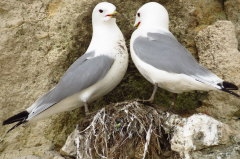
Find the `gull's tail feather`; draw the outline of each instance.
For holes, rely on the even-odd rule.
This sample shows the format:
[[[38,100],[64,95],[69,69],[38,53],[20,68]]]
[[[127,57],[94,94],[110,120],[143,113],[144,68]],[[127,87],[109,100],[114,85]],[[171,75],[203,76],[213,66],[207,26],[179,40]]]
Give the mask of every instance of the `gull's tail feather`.
[[[27,111],[22,111],[24,112],[21,112],[9,118],[4,121],[3,120],[3,125],[6,125],[11,124],[15,122],[26,120],[29,114]]]
[[[238,90],[238,87],[232,83],[225,81],[224,81],[221,83],[216,84],[221,87],[220,90],[221,90],[228,93],[233,95],[239,98],[240,98],[240,95],[230,90]]]

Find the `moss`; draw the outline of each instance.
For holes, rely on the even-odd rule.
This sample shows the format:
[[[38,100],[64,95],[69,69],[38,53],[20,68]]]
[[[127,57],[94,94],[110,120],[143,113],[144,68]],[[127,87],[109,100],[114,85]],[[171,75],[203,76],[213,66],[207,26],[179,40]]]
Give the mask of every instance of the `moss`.
[[[51,141],[54,145],[54,149],[58,151],[62,146],[65,142],[68,136],[75,128],[79,121],[83,120],[85,116],[83,111],[82,108],[79,108],[72,111],[59,114],[59,115],[53,117],[53,119],[50,125],[53,125],[47,129],[44,134],[45,137]]]
[[[240,118],[240,109],[234,113],[233,116],[238,118],[239,120]]]
[[[136,99],[147,99],[151,96],[153,89],[153,85],[142,77],[142,76],[136,69],[133,65],[130,65],[127,75],[125,77],[118,87],[116,88],[110,93],[92,104],[94,110],[96,110],[107,105],[111,103],[115,103],[121,101]],[[176,113],[184,115],[191,113],[194,113],[196,109],[197,108],[201,106],[201,101],[202,101],[207,98],[207,93],[205,92],[191,92],[179,94],[172,93],[167,91],[160,88],[159,87],[155,97],[154,104],[155,104],[166,109],[168,109]]]
[[[178,95],[174,107],[173,105],[174,112],[177,112],[178,114],[185,115],[191,114],[196,112],[196,108],[200,107],[202,104],[201,100],[202,101],[207,98],[208,93],[206,92],[199,92],[195,91],[197,92],[189,92]]]

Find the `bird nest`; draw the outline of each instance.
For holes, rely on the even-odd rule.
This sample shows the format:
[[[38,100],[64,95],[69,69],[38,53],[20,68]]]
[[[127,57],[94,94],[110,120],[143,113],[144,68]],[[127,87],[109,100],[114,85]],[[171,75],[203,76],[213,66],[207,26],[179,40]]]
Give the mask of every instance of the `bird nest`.
[[[163,118],[167,117],[167,113],[165,113],[153,107],[148,106],[141,104],[137,102],[125,102],[121,103],[115,104],[102,109],[92,118],[90,122],[88,120],[88,125],[83,131],[79,126],[78,130],[78,134],[75,139],[75,143],[77,147],[77,159],[93,159],[98,158],[105,159],[143,159],[174,158],[177,154],[171,151],[169,140],[170,136],[165,132],[163,122]],[[84,125],[87,123],[83,123],[79,125]]]

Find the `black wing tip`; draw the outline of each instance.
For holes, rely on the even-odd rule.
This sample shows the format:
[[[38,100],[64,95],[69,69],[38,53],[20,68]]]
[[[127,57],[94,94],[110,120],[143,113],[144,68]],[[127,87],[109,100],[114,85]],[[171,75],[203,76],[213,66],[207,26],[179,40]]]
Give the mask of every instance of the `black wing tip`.
[[[6,125],[11,124],[15,122],[22,121],[26,120],[29,114],[26,110],[24,111],[19,113],[9,118],[4,121],[3,121],[2,125]]]
[[[6,132],[7,133],[11,132],[11,131],[19,126],[24,123],[27,122],[26,119],[22,119],[24,120],[20,121]]]
[[[240,95],[230,90],[238,90],[238,88],[235,84],[225,81],[224,81],[221,83],[216,84],[221,87],[220,90],[221,90],[228,93],[233,95],[239,98],[240,98]]]
[[[225,88],[222,88],[221,90],[228,93],[233,95],[239,98],[240,98],[240,95]]]
[[[235,84],[225,81],[221,82],[223,83],[218,83],[218,85],[225,89],[230,90],[238,90],[239,89]]]

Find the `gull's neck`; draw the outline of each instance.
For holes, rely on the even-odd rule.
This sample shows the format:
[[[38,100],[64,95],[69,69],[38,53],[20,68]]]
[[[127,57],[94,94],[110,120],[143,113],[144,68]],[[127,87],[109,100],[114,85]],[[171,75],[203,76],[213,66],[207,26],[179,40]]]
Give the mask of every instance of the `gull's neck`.
[[[143,17],[143,18],[140,25],[139,24],[139,29],[147,30],[150,29],[156,29],[165,31],[169,31],[169,21],[168,14],[166,13],[159,13],[160,16],[162,14],[163,16],[158,18],[158,17],[147,15],[145,16],[147,17]]]
[[[109,22],[95,23],[93,21],[93,37],[95,37],[102,36],[103,38],[109,35],[109,36],[112,35],[108,33],[110,33],[115,34],[113,33],[118,33],[119,31],[119,29],[116,23],[116,20],[114,19],[110,20]]]
[[[139,26],[139,28],[135,31],[139,32],[137,33],[144,36],[147,36],[147,33],[149,32],[153,32],[160,33],[158,32],[163,33],[168,33],[170,32],[168,28],[168,27],[151,26],[147,25],[141,25],[143,26]]]
[[[99,24],[94,24],[93,22],[93,33],[91,42],[89,46],[88,51],[93,51],[100,50],[101,52],[103,51],[107,51],[107,48],[113,48],[108,46],[112,46],[114,47],[116,45],[120,38],[123,38],[123,36],[115,21],[115,19],[112,19],[114,20],[108,22]]]

